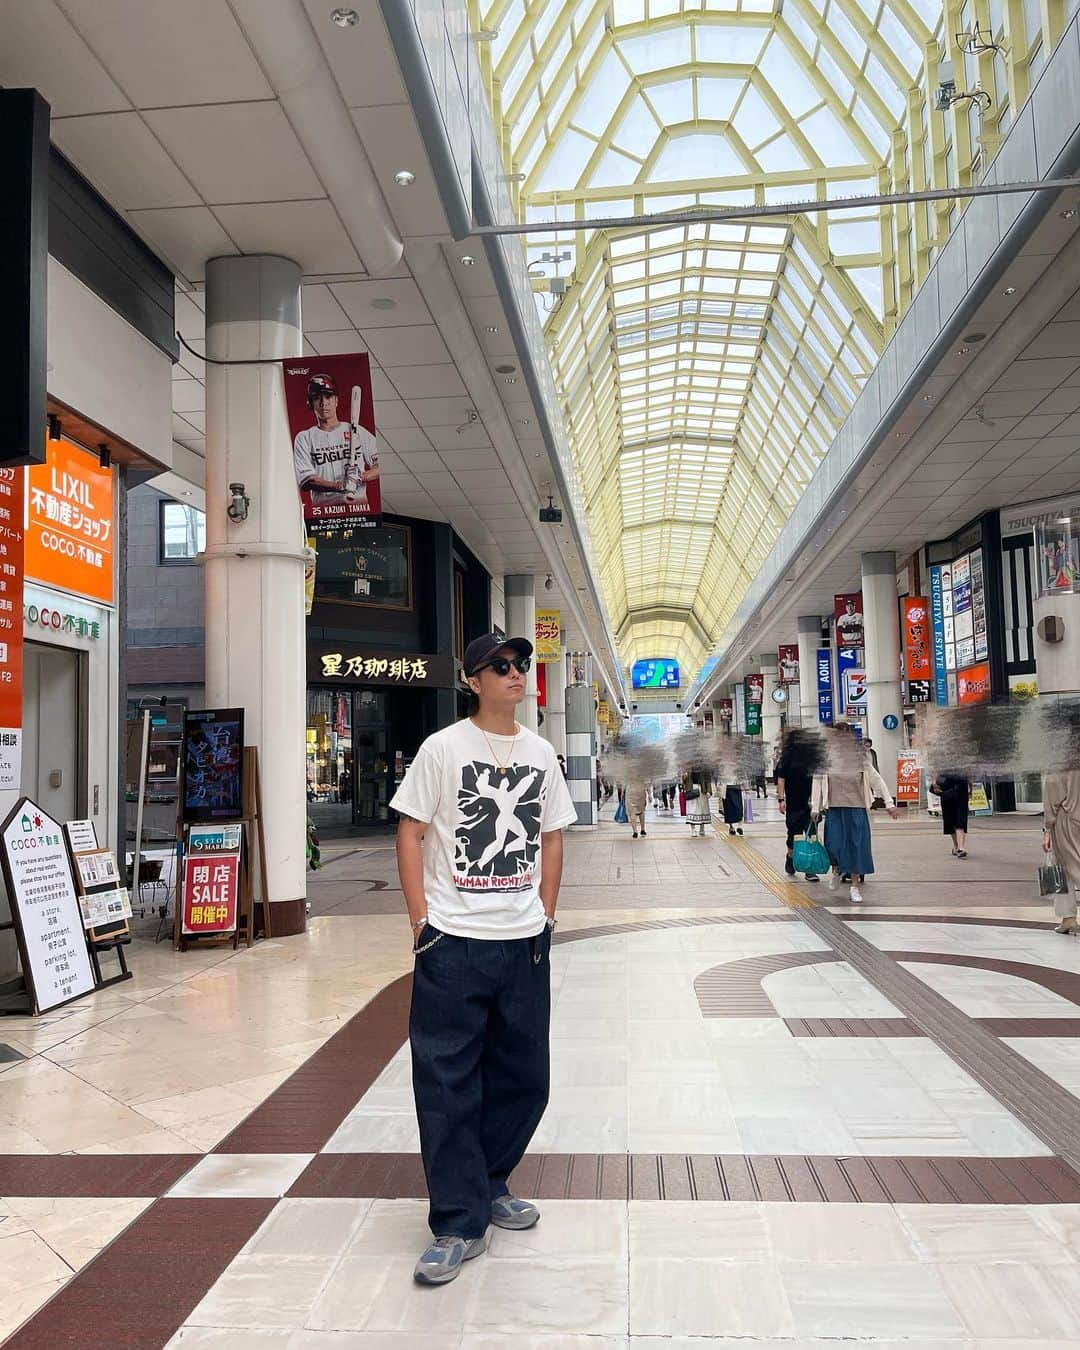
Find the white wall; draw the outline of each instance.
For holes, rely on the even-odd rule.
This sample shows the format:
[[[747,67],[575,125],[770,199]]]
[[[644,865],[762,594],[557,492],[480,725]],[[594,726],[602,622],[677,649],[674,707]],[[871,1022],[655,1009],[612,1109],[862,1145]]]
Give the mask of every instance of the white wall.
[[[75,411],[132,444],[167,469],[173,466],[171,363],[169,358],[51,256],[48,262],[48,393]]]

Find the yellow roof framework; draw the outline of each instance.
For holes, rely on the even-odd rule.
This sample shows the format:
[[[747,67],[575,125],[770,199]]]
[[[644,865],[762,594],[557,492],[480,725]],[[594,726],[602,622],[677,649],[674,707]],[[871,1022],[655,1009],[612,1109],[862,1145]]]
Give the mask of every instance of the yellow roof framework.
[[[522,219],[543,220],[657,214],[656,229],[526,236],[525,242],[608,605],[625,659],[674,655],[693,674],[730,617],[873,367],[886,339],[956,217],[949,203],[734,222],[663,225],[662,213],[704,206],[818,199],[972,181],[1023,94],[1054,13],[994,0],[989,26],[1010,43],[1007,54],[957,58],[969,83],[986,78],[1001,91],[994,114],[928,112],[946,35],[972,23],[970,4],[936,0],[603,0],[472,0],[507,166],[518,178]],[[547,279],[558,272],[569,279],[565,296],[551,296]]]

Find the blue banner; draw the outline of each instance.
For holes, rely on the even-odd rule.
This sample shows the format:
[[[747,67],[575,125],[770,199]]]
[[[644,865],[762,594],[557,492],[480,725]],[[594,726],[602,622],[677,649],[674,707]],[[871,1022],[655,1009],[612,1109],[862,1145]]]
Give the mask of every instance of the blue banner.
[[[824,648],[817,651],[817,677],[819,722],[826,725],[831,725],[834,719],[833,710],[832,671],[831,649]]]
[[[933,639],[935,703],[939,706],[947,706],[948,702],[946,671],[942,569],[938,566],[930,567],[931,611]]]

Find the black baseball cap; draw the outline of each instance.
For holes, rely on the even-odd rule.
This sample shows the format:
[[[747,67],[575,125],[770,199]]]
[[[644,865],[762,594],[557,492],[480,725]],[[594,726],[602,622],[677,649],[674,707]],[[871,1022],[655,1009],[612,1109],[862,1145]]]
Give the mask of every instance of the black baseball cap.
[[[488,633],[473,640],[466,648],[463,660],[463,672],[466,677],[476,674],[478,670],[486,666],[494,655],[504,648],[510,648],[521,658],[533,656],[533,645],[528,640],[520,637],[501,637],[493,633]]]

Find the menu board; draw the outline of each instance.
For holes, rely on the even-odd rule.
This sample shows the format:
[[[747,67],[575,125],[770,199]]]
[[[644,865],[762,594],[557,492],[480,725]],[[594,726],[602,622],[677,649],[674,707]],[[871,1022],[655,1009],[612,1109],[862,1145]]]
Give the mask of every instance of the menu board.
[[[83,931],[83,922],[62,827],[28,798],[22,798],[4,823],[0,837],[4,873],[26,979],[37,1012],[45,1012],[93,990],[97,986]]]

